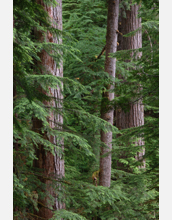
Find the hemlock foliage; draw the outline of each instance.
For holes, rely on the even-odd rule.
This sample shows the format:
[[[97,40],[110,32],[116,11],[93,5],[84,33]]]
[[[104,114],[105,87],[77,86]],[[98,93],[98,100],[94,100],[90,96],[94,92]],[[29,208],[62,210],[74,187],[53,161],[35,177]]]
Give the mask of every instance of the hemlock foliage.
[[[142,51],[142,57],[138,60],[132,60],[129,64],[124,61],[129,57],[130,51],[120,51],[110,55],[117,58],[117,71],[125,77],[127,84],[115,78],[115,93],[119,94],[111,104],[116,108],[120,106],[127,111],[129,103],[142,98],[145,111],[145,126],[120,131],[121,135],[118,139],[115,134],[119,133],[116,127],[100,119],[101,97],[106,85],[114,82],[104,70],[106,36],[107,2],[103,0],[75,0],[77,1],[67,0],[62,1],[63,13],[63,33],[52,27],[47,14],[35,0],[14,0],[14,30],[13,34],[14,44],[14,98],[14,163],[13,167],[14,193],[14,219],[34,219],[34,211],[39,209],[38,199],[46,196],[46,187],[40,180],[40,172],[33,167],[33,161],[37,159],[35,153],[35,147],[41,143],[47,151],[54,152],[54,148],[61,148],[54,145],[48,140],[44,138],[44,132],[49,136],[54,136],[64,139],[65,150],[63,154],[65,161],[65,178],[59,180],[62,186],[60,192],[57,187],[56,180],[52,180],[52,184],[60,200],[65,203],[66,209],[55,211],[52,219],[76,219],[80,220],[89,219],[115,219],[120,220],[137,219],[141,220],[154,219],[159,219],[158,209],[159,153],[158,145],[159,81],[159,74],[158,1],[143,1],[139,12],[142,19],[142,31],[143,47],[138,51]],[[112,130],[113,136],[111,187],[95,186],[91,178],[96,171],[98,179],[101,140],[100,142],[100,129],[105,131]],[[45,71],[40,71],[43,67],[36,65],[40,61],[39,54],[43,50],[52,55],[58,65],[63,58],[64,68],[64,78],[56,77]],[[64,84],[63,97],[63,110],[45,105],[45,101],[50,102],[53,98],[49,93],[49,89],[60,85],[60,81]],[[49,31],[55,35],[63,37],[63,46],[45,42],[39,42],[34,35],[35,28],[45,34]],[[143,161],[137,161],[133,158],[140,149],[132,144],[139,136],[144,139],[146,170],[138,169]],[[58,124],[55,129],[51,128],[47,120],[51,112],[61,114],[64,121],[63,130],[58,130]],[[121,149],[126,151],[127,158],[121,159],[122,163],[131,168],[131,172],[120,171],[116,165]],[[33,118],[38,118],[43,124],[41,134],[35,132],[32,128]],[[48,4],[56,5],[56,1],[43,0]],[[142,90],[137,91],[136,85],[142,85]],[[47,93],[41,93],[40,87]],[[131,4],[127,0],[125,4]]]

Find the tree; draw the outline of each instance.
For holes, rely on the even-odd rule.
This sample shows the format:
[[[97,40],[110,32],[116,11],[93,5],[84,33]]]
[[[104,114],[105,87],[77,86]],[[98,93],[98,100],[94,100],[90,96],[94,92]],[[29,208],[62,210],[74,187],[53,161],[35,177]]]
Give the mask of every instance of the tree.
[[[64,159],[62,159],[62,153],[55,148],[54,149],[54,153],[45,150],[44,145],[40,144],[36,150],[36,154],[37,158],[35,161],[35,167],[39,168],[39,169],[43,170],[43,175],[46,177],[43,181],[46,186],[46,190],[48,195],[44,199],[40,201],[43,207],[40,206],[38,216],[44,218],[52,218],[53,214],[50,207],[49,195],[55,196],[54,190],[51,185],[52,181],[47,178],[54,177],[58,180],[64,176]],[[44,102],[45,106],[51,106],[59,110],[60,109],[59,113],[52,111],[48,120],[52,129],[62,129],[63,120],[62,113],[62,101],[63,98],[61,88],[49,88],[50,94],[54,100],[48,102]],[[41,71],[45,71],[50,74],[55,75],[53,76],[63,77],[63,67],[62,60],[58,67],[56,62],[53,58],[46,50],[42,50],[39,55],[41,62]],[[44,9],[48,14],[51,20],[53,27],[62,30],[62,2],[59,0],[56,7],[46,5],[43,1],[36,1],[44,7]],[[48,139],[52,142],[51,143],[62,148],[62,151],[64,151],[64,145],[63,140],[59,140],[58,136],[52,136],[48,137],[45,132],[44,137]],[[53,36],[53,34],[49,31],[45,34],[46,42],[57,44],[61,44],[63,39],[57,39],[57,36]],[[40,133],[42,126],[42,122],[40,119],[34,118],[33,123],[33,130]],[[55,202],[53,206],[54,210],[58,210],[64,208],[64,203],[58,201],[58,197],[56,196]],[[35,33],[38,37],[40,42],[44,42],[44,36],[42,32],[36,30]],[[43,94],[45,92],[42,90]],[[61,186],[57,183],[59,187]]]
[[[127,112],[129,104],[141,99],[144,105],[145,113],[144,120],[145,122],[143,126],[125,129],[121,131],[122,135],[117,138],[118,142],[113,157],[117,161],[121,162],[120,166],[122,170],[126,170],[128,172],[119,172],[115,168],[115,173],[119,175],[115,178],[119,180],[119,185],[121,180],[125,185],[127,182],[126,189],[124,186],[123,190],[128,193],[128,198],[136,198],[134,203],[130,203],[132,211],[136,209],[133,207],[138,207],[138,211],[140,208],[140,214],[142,213],[143,218],[158,218],[158,137],[158,52],[158,3],[155,1],[150,2],[146,1],[140,7],[139,14],[142,18],[141,28],[126,35],[132,36],[142,28],[142,40],[143,38],[142,48],[134,50],[122,50],[117,52],[115,56],[118,60],[117,65],[117,71],[121,74],[121,78],[116,83],[116,92],[119,96],[116,97],[117,111],[119,107]],[[140,146],[136,146],[133,140],[138,140],[138,136],[144,139],[144,143],[145,153],[144,157],[146,161],[146,170],[142,169],[138,170],[138,166],[143,166],[142,157],[140,163],[133,158],[139,150]],[[131,59],[131,52],[137,58],[138,51],[142,53],[141,59]],[[131,172],[131,168],[133,173],[131,178],[127,177],[127,173]],[[119,169],[119,162],[117,167],[113,162],[113,167]],[[120,153],[121,151],[125,152],[125,158]],[[138,89],[137,85],[141,85],[141,89]],[[123,167],[125,163],[127,167]],[[140,197],[142,192],[143,197]],[[130,144],[128,140],[131,140]],[[132,192],[132,197],[130,193],[130,192]],[[135,196],[133,192],[136,192]],[[128,207],[126,202],[126,207]]]
[[[108,72],[109,76],[113,78],[114,79],[115,78],[116,64],[116,60],[113,58],[109,58],[109,53],[112,53],[116,52],[117,48],[117,33],[118,25],[119,5],[119,1],[117,0],[118,1],[109,0],[108,3],[108,12],[107,25],[106,46],[105,71]],[[112,148],[112,132],[107,132],[101,131],[101,141],[105,144],[101,147],[100,162],[100,180],[99,185],[110,187],[111,177],[111,154],[110,152]],[[101,107],[101,118],[106,121],[107,121],[113,125],[113,119],[114,111],[112,106],[110,103],[114,98],[114,92],[110,91],[114,89],[114,85],[110,85],[105,85],[105,90],[107,90],[103,92]]]
[[[107,21],[107,2],[103,0],[92,1],[88,0],[66,0],[63,4],[63,44],[60,45],[61,31],[55,28],[55,23],[52,22],[52,5],[57,6],[55,1],[45,0],[43,6],[35,1],[25,0],[21,1],[15,0],[14,5],[14,139],[14,219],[35,219],[40,217],[39,209],[43,216],[43,210],[54,219],[134,219],[153,219],[158,218],[158,78],[158,25],[157,8],[154,0],[143,2],[139,11],[142,18],[143,47],[138,49],[121,50],[114,53],[109,53],[109,57],[117,57],[116,68],[117,74],[121,74],[121,79],[112,77],[109,73],[104,71],[105,52]],[[101,118],[101,109],[103,108],[105,114],[114,107],[118,109],[120,108],[127,114],[129,103],[141,99],[145,108],[145,125],[138,127],[134,127],[120,130],[121,135],[116,138],[116,127],[107,121]],[[110,187],[99,185],[99,174],[100,146],[109,149],[101,140],[100,130],[107,134],[112,131],[112,150],[101,157],[106,158],[111,152],[112,160]],[[138,138],[144,138],[145,146],[146,170],[137,168],[141,163],[134,158],[141,146],[134,146]],[[60,157],[65,160],[65,177],[54,171],[54,156]],[[59,70],[62,58],[64,66],[64,77],[54,76],[55,62],[59,65],[57,71]],[[102,96],[103,92],[108,94],[114,92],[118,95],[111,101]],[[116,165],[116,161],[127,164],[131,169],[121,170]],[[127,10],[131,7],[128,0],[124,2]],[[126,158],[121,158],[120,151],[126,152]],[[65,209],[58,209],[57,206],[65,204]],[[137,31],[132,32],[127,35],[132,37]],[[49,168],[49,172],[38,167]],[[115,81],[115,88],[111,89],[107,86],[113,86]],[[92,177],[96,176],[97,180],[93,182]],[[142,53],[141,57],[137,59],[138,53]],[[43,158],[39,155],[41,149]],[[37,168],[32,165],[37,162]],[[58,205],[54,204],[57,198]],[[46,164],[42,163],[45,158]],[[64,153],[62,150],[65,145]],[[100,103],[104,101],[104,105]]]
[[[33,218],[33,208],[42,216],[52,217],[52,207],[55,209],[64,207],[58,195],[58,199],[54,205],[55,191],[52,184],[56,185],[56,191],[61,187],[57,182],[64,176],[64,161],[61,156],[63,148],[62,138],[57,135],[57,126],[60,134],[62,125],[62,103],[61,105],[62,96],[60,88],[62,88],[61,78],[63,74],[62,68],[59,64],[62,57],[62,50],[59,43],[57,46],[57,38],[61,39],[55,22],[62,16],[60,9],[61,5],[53,9],[57,2],[53,1],[26,1],[21,2],[19,1],[14,1],[14,199],[14,216],[24,218]],[[33,168],[33,161],[36,168],[43,168],[43,170]],[[61,23],[57,26],[62,29],[62,18]],[[59,137],[57,141],[55,136]]]
[[[141,27],[141,20],[138,16],[139,5],[135,4],[131,4],[131,2],[130,1],[129,9],[124,5],[124,1],[121,1],[123,7],[120,10],[119,26],[118,43],[119,41],[118,51],[123,50],[129,51],[130,55],[130,58],[125,62],[130,62],[130,60],[132,60],[139,59],[141,56],[141,52],[136,51],[137,49],[142,48],[142,34],[140,29]],[[144,125],[144,108],[141,98],[137,102],[132,96],[129,106],[129,110],[123,109],[122,107],[117,109],[116,109],[115,113],[117,114],[115,116],[116,120],[116,127],[120,130],[121,130],[134,127],[138,127]],[[138,153],[137,151],[136,159],[138,160],[142,160],[142,158],[145,153],[143,147]],[[118,74],[118,79],[121,79],[121,83],[127,83],[127,75],[124,75]],[[139,140],[135,142],[135,146],[140,146],[144,145],[143,139],[140,138]],[[141,85],[135,85],[135,89],[139,94],[139,90],[141,90]],[[136,32],[131,36],[126,37],[124,36],[132,32]],[[118,164],[119,168],[120,166],[125,167],[119,161]],[[122,158],[125,158],[125,152],[121,153],[123,154]],[[142,166],[144,168],[145,166],[145,162]],[[129,68],[129,72],[130,70],[132,68]]]

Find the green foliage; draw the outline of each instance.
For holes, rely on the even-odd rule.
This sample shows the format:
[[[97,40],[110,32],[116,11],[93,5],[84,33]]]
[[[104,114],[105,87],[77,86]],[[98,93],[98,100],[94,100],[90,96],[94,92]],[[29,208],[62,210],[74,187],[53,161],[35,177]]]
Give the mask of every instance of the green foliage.
[[[159,162],[158,139],[158,111],[159,107],[158,88],[159,65],[158,34],[158,1],[143,1],[140,10],[142,21],[143,47],[138,51],[142,52],[142,58],[126,63],[125,61],[132,51],[120,51],[111,55],[117,57],[117,70],[128,82],[123,84],[120,79],[115,79],[115,93],[120,95],[110,104],[116,108],[120,106],[127,112],[129,103],[139,99],[143,100],[145,111],[145,126],[123,130],[120,137],[116,138],[117,131],[116,127],[100,119],[101,99],[106,85],[114,82],[104,70],[105,53],[100,54],[106,43],[107,2],[102,0],[79,0],[75,1],[69,0],[63,1],[63,32],[53,29],[46,12],[33,0],[25,0],[21,1],[15,0],[14,5],[14,103],[14,208],[14,219],[31,219],[34,210],[39,210],[37,199],[46,196],[46,186],[40,179],[41,171],[34,169],[33,164],[37,158],[35,152],[39,144],[43,145],[45,150],[54,153],[55,147],[65,158],[65,178],[60,179],[61,191],[57,186],[57,180],[52,180],[53,187],[58,195],[58,200],[66,203],[66,209],[55,211],[52,219],[112,219],[137,219],[141,220],[158,219],[158,186]],[[113,137],[111,187],[95,186],[92,180],[92,174],[99,169],[100,149],[101,144],[100,135],[101,130],[107,131],[113,130]],[[39,54],[43,49],[52,56],[58,65],[62,57],[64,64],[64,78],[53,76],[41,66]],[[49,92],[49,88],[61,87],[63,81],[63,109],[53,107],[46,104],[54,99]],[[45,35],[49,31],[58,37],[63,36],[63,45],[44,42],[39,42],[35,35],[35,30],[40,31]],[[136,161],[134,157],[141,148],[133,143],[140,137],[144,138],[146,152],[144,158],[146,162],[146,171],[137,167],[142,165],[143,161]],[[63,125],[56,125],[55,129],[51,128],[47,119],[51,113],[63,115]],[[65,150],[63,154],[60,143],[58,147],[45,138],[44,133],[48,137],[53,136],[64,139]],[[116,163],[124,149],[127,158],[119,160],[126,166],[126,171],[118,169]],[[43,123],[39,134],[33,130],[33,121],[35,117]],[[55,1],[46,0],[46,4],[56,5]],[[125,1],[125,5],[129,8],[131,1]],[[138,85],[143,85],[140,91]],[[58,105],[60,100],[55,100]],[[135,49],[134,53],[139,52]]]
[[[142,57],[137,60],[133,60],[129,63],[124,63],[131,51],[120,51],[113,55],[112,56],[117,58],[117,71],[122,74],[128,84],[116,79],[116,85],[115,92],[120,95],[115,98],[115,107],[120,107],[126,111],[128,111],[129,104],[138,101],[139,99],[143,100],[145,117],[144,118],[145,122],[143,126],[136,128],[132,128],[121,131],[122,136],[115,140],[114,141],[113,154],[114,162],[119,160],[119,156],[122,150],[124,150],[126,158],[121,160],[125,168],[130,167],[130,170],[134,170],[134,176],[132,176],[132,181],[136,180],[134,184],[138,183],[139,179],[144,179],[142,188],[137,187],[136,191],[140,196],[141,190],[143,194],[143,186],[145,189],[145,198],[138,200],[138,205],[136,202],[131,210],[139,209],[143,216],[140,216],[139,219],[158,219],[159,185],[159,37],[159,32],[158,8],[150,9],[145,1],[140,10],[140,15],[142,18],[142,31],[143,47],[139,51],[142,52]],[[137,161],[132,157],[139,151],[139,147],[134,146],[133,142],[140,137],[142,137],[145,143],[145,153],[144,158],[146,162],[146,170],[139,170],[137,166],[142,166],[142,161]],[[134,34],[137,30],[136,31],[125,36],[135,35]],[[130,187],[130,182],[128,182],[126,187]],[[141,85],[142,89],[141,89],[136,85]],[[112,166],[116,169],[116,163]],[[131,196],[129,190],[128,198]],[[130,146],[127,145],[130,139]],[[134,217],[128,217],[128,219],[132,219]],[[134,53],[139,52],[135,49]]]
[[[46,13],[41,6],[34,1],[28,1],[26,0],[22,2],[14,1],[14,90],[14,216],[17,218],[28,218],[29,213],[33,213],[34,209],[38,210],[37,203],[34,198],[34,191],[40,199],[43,195],[41,191],[45,189],[45,185],[40,180],[40,172],[33,168],[33,163],[36,159],[35,150],[40,143],[46,150],[54,153],[54,148],[58,148],[59,154],[61,148],[56,146],[44,138],[44,133],[48,136],[55,136],[59,139],[63,138],[67,147],[66,153],[70,149],[78,154],[82,155],[83,162],[87,156],[88,161],[94,161],[95,156],[92,149],[91,144],[95,138],[89,139],[88,133],[93,132],[90,128],[90,124],[94,125],[96,132],[99,127],[105,130],[114,129],[111,125],[103,121],[96,116],[90,114],[88,110],[83,108],[83,103],[82,97],[89,98],[91,89],[90,85],[83,85],[73,78],[66,77],[62,78],[53,76],[42,67],[40,63],[39,53],[44,50],[53,57],[58,66],[61,57],[59,51],[63,51],[64,56],[68,56],[77,62],[82,63],[80,59],[75,54],[79,49],[75,50],[71,45],[60,45],[44,42],[39,42],[34,33],[35,30],[40,31],[44,35],[49,31],[54,34],[61,35],[59,31],[53,29]],[[49,88],[61,87],[61,82],[64,83],[65,96],[63,112],[60,109],[46,106],[45,101],[50,102],[53,97],[49,94]],[[63,131],[51,128],[47,120],[51,112],[63,115],[65,123]],[[38,133],[32,129],[34,117],[42,123],[41,131]],[[71,122],[74,118],[72,115],[77,115],[81,127],[80,133]],[[68,37],[67,32],[63,37]],[[60,191],[59,198],[60,201],[60,192],[62,196],[64,195]],[[45,1],[48,5],[51,2]],[[52,49],[56,52],[52,54]],[[67,51],[71,55],[66,55]],[[89,118],[90,123],[86,123]],[[83,128],[87,130],[84,133]],[[57,104],[60,101],[56,100]]]
[[[56,212],[55,213],[53,218],[51,219],[54,220],[61,220],[62,218],[66,220],[76,220],[74,219],[79,220],[86,220],[86,218],[82,216],[72,212],[62,209]]]

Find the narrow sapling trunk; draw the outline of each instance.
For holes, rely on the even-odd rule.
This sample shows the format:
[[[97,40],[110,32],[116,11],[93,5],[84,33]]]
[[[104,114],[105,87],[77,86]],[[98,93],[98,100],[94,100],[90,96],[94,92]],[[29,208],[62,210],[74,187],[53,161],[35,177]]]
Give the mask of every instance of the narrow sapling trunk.
[[[109,0],[108,3],[108,10],[107,25],[106,46],[105,70],[111,77],[115,78],[116,64],[116,60],[115,58],[111,58],[109,57],[109,53],[113,53],[117,51],[117,32],[118,26],[119,4],[119,0]],[[101,131],[101,140],[106,146],[107,147],[102,146],[101,148],[100,161],[100,179],[99,184],[103,186],[110,187],[111,179],[111,153],[104,157],[101,157],[111,151],[112,147],[112,132],[107,132]],[[114,110],[112,105],[110,105],[110,100],[111,102],[114,98],[114,92],[109,92],[108,90],[110,90],[114,89],[114,85],[106,85],[106,89],[108,89],[103,94],[101,108],[101,118],[110,123],[113,124],[113,120]]]

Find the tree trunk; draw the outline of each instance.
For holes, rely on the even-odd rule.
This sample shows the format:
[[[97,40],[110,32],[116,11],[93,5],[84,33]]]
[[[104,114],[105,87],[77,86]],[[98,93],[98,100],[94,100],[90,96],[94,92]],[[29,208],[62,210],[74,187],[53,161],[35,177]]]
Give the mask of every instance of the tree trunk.
[[[119,20],[119,28],[118,43],[119,41],[118,51],[121,50],[137,49],[142,47],[142,35],[141,31],[139,31],[133,36],[127,37],[123,37],[123,35],[127,34],[141,27],[141,18],[137,18],[138,14],[139,6],[135,4],[130,6],[130,10],[125,10],[126,14],[126,19],[123,15],[123,10],[121,10]],[[142,99],[137,102],[132,104],[130,104],[130,108],[128,113],[125,112],[121,109],[117,109],[116,112],[116,127],[120,130],[129,128],[134,127],[138,127],[144,125],[144,107],[142,103]],[[137,160],[141,159],[145,152],[144,148],[143,150],[142,148],[142,152],[138,152],[136,156]],[[144,145],[143,139],[139,139],[135,144],[140,146]],[[118,167],[123,167],[123,165],[122,164],[118,162]],[[141,53],[137,53],[137,57],[141,57]],[[125,151],[122,157],[125,157]],[[119,78],[123,78],[119,75],[118,76]],[[133,53],[131,53],[131,58],[133,55]],[[145,167],[145,164],[142,166]]]
[[[36,155],[38,159],[34,162],[35,167],[39,168],[43,170],[43,175],[47,177],[54,177],[54,175],[57,180],[58,187],[59,191],[61,187],[57,179],[64,177],[64,161],[57,151],[58,150],[54,149],[55,153],[54,157],[52,153],[45,151],[44,146],[40,145],[36,151]],[[63,77],[63,65],[62,60],[60,64],[60,68],[57,68],[56,62],[43,50],[39,56],[41,60],[41,64],[47,71],[52,73],[52,75]],[[47,6],[40,0],[38,0],[37,3],[43,5],[45,10],[47,11],[51,19],[57,23],[57,25],[53,23],[52,25],[62,31],[62,0],[57,0],[58,5],[54,8],[51,6]],[[39,208],[39,213],[37,213],[38,216],[44,218],[48,219],[52,218],[53,214],[50,208],[50,204],[48,202],[49,197],[47,195],[44,200],[41,200],[42,205]],[[46,191],[51,195],[55,197],[55,203],[53,207],[54,210],[58,210],[64,208],[65,208],[65,204],[59,201],[58,200],[57,196],[51,186],[52,182],[42,177],[42,182],[46,184]],[[57,87],[57,89],[50,89],[51,96],[55,97],[55,100],[48,103],[43,103],[58,108],[62,108],[62,101],[63,97],[62,94],[61,89]],[[52,112],[49,119],[50,127],[55,128],[62,129],[63,119],[62,114],[56,114]],[[47,34],[46,41],[55,43],[60,44],[62,43],[62,38],[58,39],[49,32]],[[58,137],[49,137],[49,139],[55,145],[61,146],[62,150],[64,150],[64,145],[63,140],[58,140]],[[42,122],[37,119],[33,119],[33,130],[40,133],[40,129],[42,126]],[[43,41],[43,37],[41,33],[37,32],[40,41]],[[47,134],[44,134],[45,139],[48,139]]]
[[[105,70],[108,74],[114,78],[115,78],[116,64],[116,59],[112,58],[109,57],[109,53],[113,53],[117,51],[117,32],[118,26],[119,4],[119,0],[109,0],[108,3],[108,10],[107,25],[106,46]],[[105,154],[111,151],[112,147],[112,132],[107,132],[101,131],[101,140],[107,147],[102,146],[101,148],[100,159],[100,180],[99,184],[103,186],[110,187],[111,179],[111,153],[110,153],[105,157],[101,157]],[[114,110],[112,106],[109,102],[113,100],[114,98],[114,93],[115,92],[111,93],[109,91],[105,91],[103,94],[101,106],[101,118],[110,123],[113,124],[113,120]],[[114,89],[114,85],[106,85],[107,90],[112,89]]]

